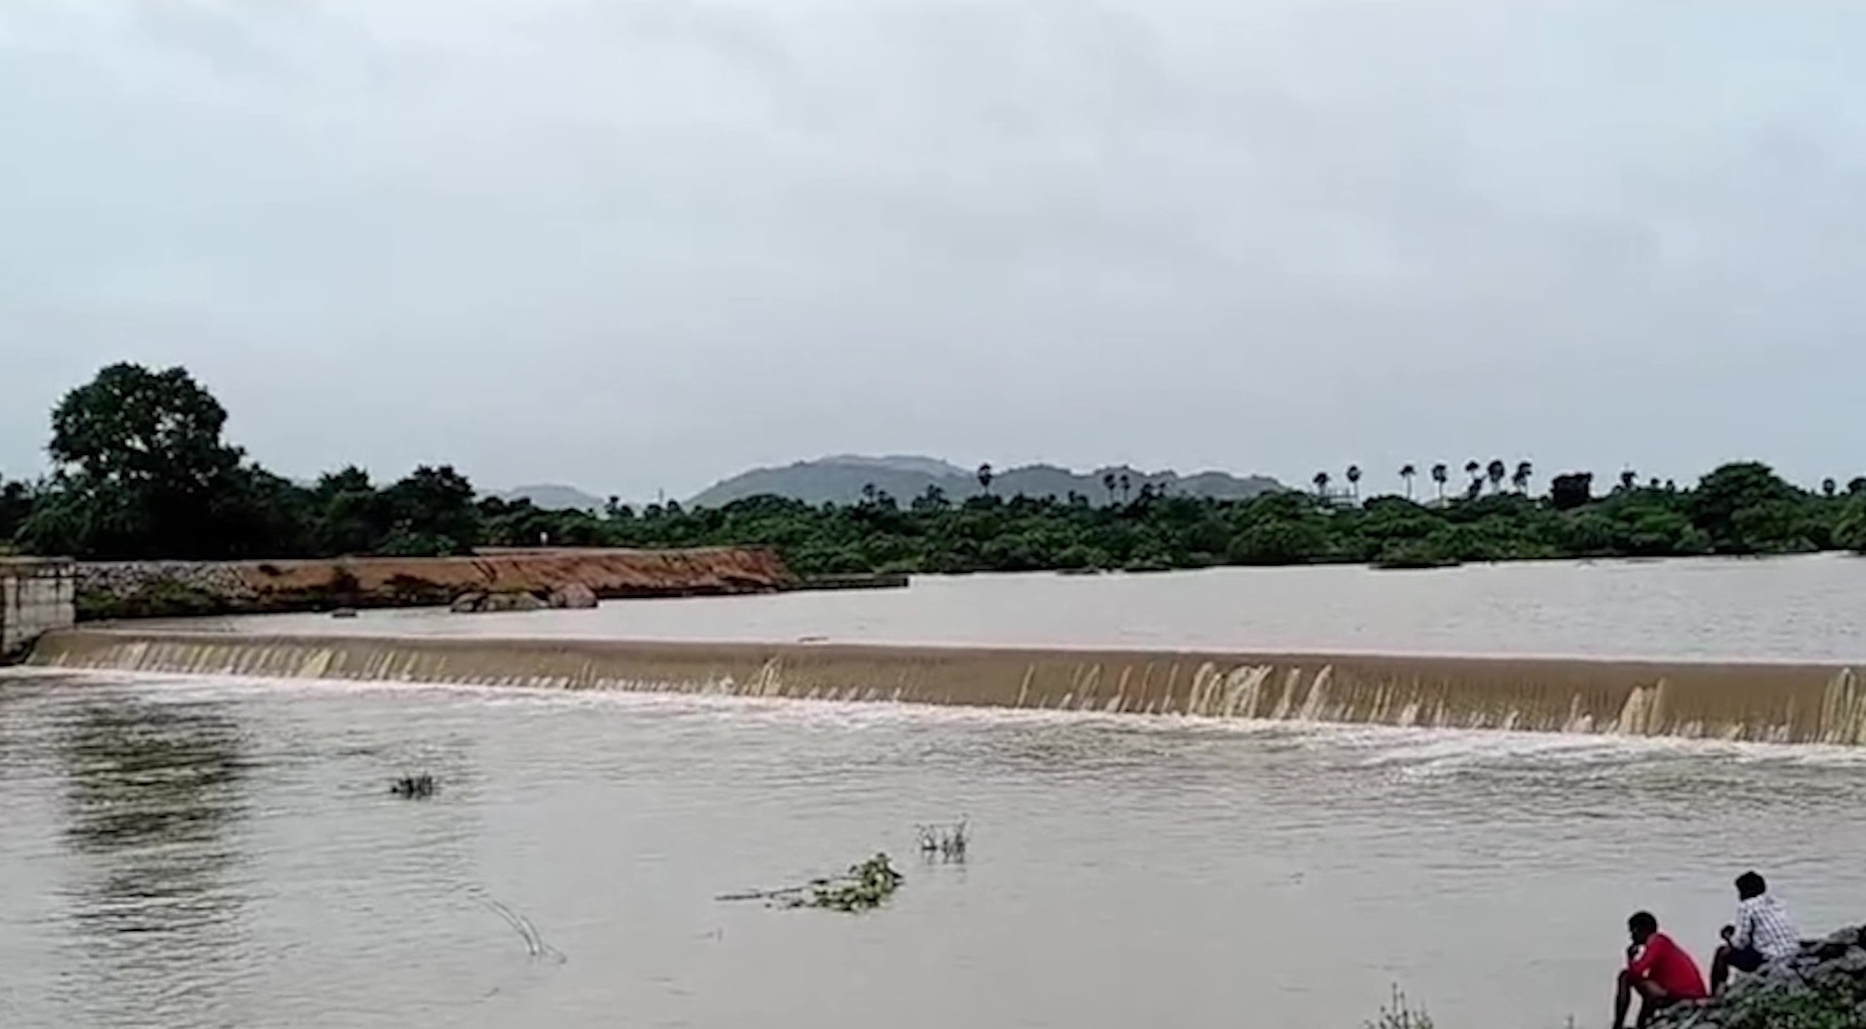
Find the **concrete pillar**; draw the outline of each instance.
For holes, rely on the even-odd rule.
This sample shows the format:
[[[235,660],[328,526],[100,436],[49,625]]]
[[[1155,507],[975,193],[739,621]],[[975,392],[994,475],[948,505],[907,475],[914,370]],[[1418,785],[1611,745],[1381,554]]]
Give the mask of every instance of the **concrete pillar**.
[[[38,636],[51,630],[71,627],[75,622],[75,564],[67,558],[18,558],[0,557],[0,660],[16,657],[23,653]]]

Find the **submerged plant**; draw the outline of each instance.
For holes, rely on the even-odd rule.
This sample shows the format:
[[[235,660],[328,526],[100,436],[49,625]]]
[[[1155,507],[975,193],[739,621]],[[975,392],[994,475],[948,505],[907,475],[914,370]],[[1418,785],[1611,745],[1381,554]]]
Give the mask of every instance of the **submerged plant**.
[[[1389,1006],[1383,1006],[1376,1020],[1365,1023],[1365,1029],[1433,1029],[1433,1021],[1423,1008],[1414,1008],[1410,1006],[1403,992],[1395,985]]]
[[[931,825],[919,825],[915,827],[921,853],[928,858],[938,857],[948,861],[961,862],[965,860],[968,843],[968,821],[963,819],[949,826]]]

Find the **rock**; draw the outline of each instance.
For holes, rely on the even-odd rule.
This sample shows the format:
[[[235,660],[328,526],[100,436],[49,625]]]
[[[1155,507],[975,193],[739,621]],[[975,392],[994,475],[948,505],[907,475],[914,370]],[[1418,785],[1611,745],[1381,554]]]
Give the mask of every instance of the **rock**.
[[[259,594],[247,584],[233,564],[222,562],[133,561],[129,562],[80,562],[75,569],[75,593],[80,611],[117,611],[128,605],[134,609],[139,598],[176,594],[195,595],[211,599],[215,606],[230,610],[240,610],[259,601]],[[130,616],[184,614],[188,612],[159,610],[129,611]]]
[[[480,612],[525,612],[545,609],[548,605],[545,601],[528,592],[514,591],[493,593],[486,595],[476,610]]]
[[[1857,945],[1850,933],[1824,939],[1814,947],[1811,957],[1815,960],[1821,962],[1833,961],[1844,956],[1848,951]],[[1809,956],[1806,949],[1804,944],[1804,956]]]
[[[563,609],[587,609],[596,608],[599,602],[598,597],[592,589],[580,583],[574,583],[559,588],[552,592],[549,602],[549,607]]]
[[[1799,952],[1756,973],[1738,978],[1717,998],[1663,1013],[1652,1023],[1653,1029],[1774,1029],[1785,1025],[1866,1026],[1866,966],[1866,928],[1852,927],[1819,940],[1803,941]],[[1829,1021],[1805,1021],[1810,1017]]]
[[[450,605],[450,610],[454,613],[473,613],[479,610],[486,599],[486,594],[482,592],[466,592],[455,597]]]
[[[509,590],[494,592],[469,591],[456,596],[449,608],[454,613],[524,612],[543,609],[551,605],[530,592],[519,590]]]

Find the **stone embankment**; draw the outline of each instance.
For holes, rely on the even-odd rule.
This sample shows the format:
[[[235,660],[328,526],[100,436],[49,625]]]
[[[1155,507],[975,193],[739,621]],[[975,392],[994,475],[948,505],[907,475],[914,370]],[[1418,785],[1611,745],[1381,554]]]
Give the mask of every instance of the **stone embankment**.
[[[76,606],[80,620],[381,607],[454,605],[464,611],[590,606],[599,598],[690,596],[771,592],[795,587],[799,582],[773,550],[755,548],[710,548],[686,550],[644,551],[598,549],[510,551],[458,558],[382,558],[233,562],[131,562],[78,564],[76,572]]]
[[[1757,974],[1737,979],[1716,999],[1666,1012],[1652,1023],[1653,1029],[1866,1029],[1866,926],[1845,929],[1821,940],[1804,942],[1799,953]]]

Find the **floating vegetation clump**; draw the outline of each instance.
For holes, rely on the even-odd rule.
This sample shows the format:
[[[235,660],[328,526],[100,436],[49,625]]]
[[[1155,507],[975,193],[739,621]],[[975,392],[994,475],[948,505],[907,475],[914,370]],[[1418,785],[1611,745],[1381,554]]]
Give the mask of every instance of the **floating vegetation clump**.
[[[886,854],[880,853],[867,861],[852,867],[844,878],[813,884],[808,906],[826,908],[847,912],[865,911],[878,907],[897,890],[905,878],[892,867]]]
[[[919,825],[915,827],[922,855],[930,860],[936,858],[952,862],[964,863],[968,842],[968,820],[963,819],[949,826],[935,825]]]
[[[436,786],[433,776],[425,773],[417,776],[402,776],[392,784],[391,791],[393,795],[407,799],[426,799],[434,794]]]
[[[886,853],[879,853],[868,860],[850,868],[844,875],[814,880],[801,886],[724,895],[717,899],[724,901],[763,900],[773,906],[788,908],[818,908],[853,913],[865,912],[881,906],[904,882],[904,876],[894,869]]]

